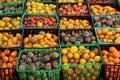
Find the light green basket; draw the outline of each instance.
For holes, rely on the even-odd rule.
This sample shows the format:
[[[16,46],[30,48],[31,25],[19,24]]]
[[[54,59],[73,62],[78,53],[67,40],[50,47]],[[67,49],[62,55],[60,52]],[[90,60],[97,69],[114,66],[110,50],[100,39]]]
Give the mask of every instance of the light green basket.
[[[17,61],[16,69],[19,75],[20,79],[21,80],[31,80],[29,79],[33,78],[33,80],[42,79],[47,80],[45,79],[52,80],[59,80],[60,72],[60,64],[58,69],[50,70],[20,70],[18,69],[21,56],[24,54],[27,54],[29,52],[34,52],[35,53],[42,52],[46,54],[48,52],[59,52],[59,50],[57,49],[28,49],[24,50],[21,50]],[[59,64],[60,62],[60,55],[59,57]]]
[[[99,80],[100,76],[101,69],[103,61],[102,60],[101,58],[101,62],[99,63],[94,63],[80,64],[62,64],[62,60],[61,62],[61,65],[64,79],[67,80],[69,79],[74,80],[76,77],[76,80],[92,80],[94,77],[94,80]],[[81,45],[83,44],[79,45],[67,45],[61,46],[61,50],[63,48],[75,46],[79,47],[80,46],[89,47],[89,49],[95,48],[99,48],[97,49],[100,50],[100,49],[99,45],[95,44],[89,44],[91,45],[87,44]],[[102,58],[102,54],[101,56],[100,51],[99,54]],[[75,70],[75,72],[72,73],[72,69],[71,71],[72,68],[74,72]],[[61,58],[59,59],[62,59],[62,55],[61,53]]]

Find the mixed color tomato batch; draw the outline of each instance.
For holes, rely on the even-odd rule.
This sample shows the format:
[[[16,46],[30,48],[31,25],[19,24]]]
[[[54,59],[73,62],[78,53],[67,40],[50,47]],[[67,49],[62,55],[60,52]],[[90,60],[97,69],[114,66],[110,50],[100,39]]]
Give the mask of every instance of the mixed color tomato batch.
[[[0,0],[0,80],[64,80],[100,80],[101,78],[104,80],[120,80],[120,0]]]

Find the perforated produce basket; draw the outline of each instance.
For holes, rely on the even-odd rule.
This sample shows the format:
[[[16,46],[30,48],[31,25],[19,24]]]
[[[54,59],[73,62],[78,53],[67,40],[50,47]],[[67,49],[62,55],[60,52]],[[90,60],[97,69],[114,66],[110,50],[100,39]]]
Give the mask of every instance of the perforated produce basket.
[[[18,80],[18,74],[16,70],[16,68],[0,68],[0,80]],[[17,49],[8,49],[11,51],[17,50],[18,54],[19,52],[19,48],[15,48]],[[7,49],[1,49],[0,47],[0,52],[5,50]],[[1,58],[0,57],[0,59],[1,59]],[[16,60],[16,62],[17,62],[17,61]]]
[[[7,39],[5,37],[1,36],[1,37],[3,37],[2,39],[4,40],[7,40],[5,42],[2,42],[0,43],[0,48],[21,48],[22,47],[22,38],[23,36],[22,35],[23,35],[23,30],[20,29],[20,30],[1,30],[0,33],[4,33],[4,36],[6,34]],[[12,34],[15,37],[17,33],[21,34],[21,41],[19,42],[19,46],[16,43],[15,45],[13,43],[11,45],[8,46],[11,46],[11,47],[5,47],[6,44],[8,45],[7,43],[4,43],[7,42],[9,40],[9,43],[11,43],[12,40],[9,40],[9,38],[12,38],[11,35],[8,35],[7,33]],[[18,42],[18,41],[17,42]],[[14,46],[13,46],[14,45]]]
[[[20,2],[16,3],[4,3],[0,4],[2,7],[1,6],[1,11],[0,16],[9,15],[22,15],[23,14],[24,6],[24,2]],[[19,11],[17,13],[16,11],[12,12],[11,11],[9,12],[10,11],[3,12],[2,9],[6,9],[3,7],[6,7],[7,6],[9,7],[5,10],[9,9],[7,10],[10,10],[10,6],[16,6],[15,7],[17,10],[19,6],[20,7],[21,7]],[[12,8],[13,8],[14,7],[12,7]]]
[[[69,0],[68,1],[64,1],[58,0],[58,3],[74,3],[83,2],[83,3],[87,2],[87,0],[83,0],[79,1],[80,0],[76,1],[78,0],[73,0],[69,1]]]
[[[113,3],[117,1],[115,0],[110,0],[112,1],[108,0],[101,0],[95,1],[97,0],[86,0],[90,3]]]
[[[54,17],[54,18],[56,21],[56,25],[54,26],[50,26],[44,27],[47,28],[57,28],[58,24],[58,19],[57,15],[47,14],[49,15],[43,14],[23,14],[21,24],[21,26],[19,27],[24,28],[39,28],[38,26],[36,27],[26,27],[26,25],[24,25],[24,19],[30,17],[35,17],[33,16],[41,18],[44,17]],[[45,28],[43,27],[44,25],[44,24],[42,24],[43,26],[41,28]],[[29,25],[32,25],[32,21],[31,24]],[[41,22],[40,19],[39,22]],[[48,21],[47,25],[49,23]],[[28,22],[29,22],[29,21],[28,20]],[[43,21],[43,23],[44,23],[44,22]],[[36,24],[37,24],[37,23],[36,22]]]
[[[62,11],[60,12],[60,10],[62,10],[63,9],[64,10],[64,8],[63,8],[64,5],[67,5],[68,8],[69,8],[69,5],[70,7],[73,6],[74,4],[77,5],[77,3],[60,3],[58,4],[58,14],[59,16],[64,16],[65,17],[65,16],[89,16],[90,15],[89,5],[87,3],[82,3],[82,5],[85,5],[88,8],[86,10],[84,10],[85,8],[84,9],[80,8],[80,10],[78,11],[78,13],[75,13],[73,12],[73,14],[70,13],[68,14],[68,12],[72,12],[71,10],[73,9],[68,9],[68,10],[67,9],[65,9],[67,11],[65,12],[66,14],[62,14]],[[70,10],[70,11],[69,10]],[[73,11],[74,11],[74,10]]]
[[[101,42],[99,37],[97,33],[97,30],[101,30],[105,28],[100,28],[96,27],[95,29],[94,27],[96,35],[98,43],[99,44],[103,44],[107,45],[111,44],[120,45],[117,43],[115,43],[115,39],[113,42]],[[116,30],[116,28],[108,28],[108,30],[113,31],[111,30]],[[119,36],[119,33],[118,34]]]
[[[25,0],[18,0],[20,1],[16,0],[13,0],[9,1],[5,0],[1,0],[0,3],[0,4],[7,3],[12,3],[17,4],[15,3],[25,2]]]
[[[72,63],[74,64],[63,64],[61,60],[61,64],[62,70],[64,80],[68,80],[69,79],[74,80],[78,79],[76,80],[83,80],[81,79],[89,80],[93,80],[91,79],[95,80],[99,80],[100,76],[101,69],[102,65],[102,59],[100,63],[94,63],[80,64]],[[61,49],[68,47],[77,46],[77,47],[82,46],[89,48],[90,50],[94,48],[96,48],[100,50],[99,46],[98,45],[94,45],[90,44],[92,45],[67,45],[61,46]],[[62,51],[61,54],[61,59],[65,56],[62,56]],[[99,55],[101,56],[100,52]]]
[[[60,43],[59,38],[59,30],[57,29],[46,29],[42,28],[44,29],[24,29],[23,41],[27,36],[28,38],[29,34],[33,35],[31,36],[39,34],[40,31],[44,31],[45,33],[49,33],[57,36],[58,38],[58,40],[54,42],[58,43],[57,44],[57,46],[53,47],[32,47],[34,46],[30,47],[25,47],[24,43],[22,43],[22,48],[30,48],[28,49],[35,48],[58,48]],[[52,44],[54,43],[50,43]],[[50,45],[52,46],[54,45]]]
[[[98,17],[100,21],[101,24],[100,27],[104,27],[103,25],[105,24],[107,28],[107,25],[106,24],[107,24],[107,21],[110,21],[107,19],[107,16],[110,16],[111,18],[115,18],[113,20],[111,19],[112,20],[112,23],[113,25],[109,26],[110,28],[116,28],[116,27],[120,27],[120,24],[119,21],[120,21],[120,15],[99,15],[99,16],[92,16],[93,25],[94,27],[99,27],[99,26],[96,26],[95,23],[96,23],[99,21],[95,22],[95,20],[94,19],[95,17]],[[105,18],[106,19],[106,22],[105,23],[101,21],[104,21],[103,19]],[[100,24],[98,23],[98,25]],[[115,20],[114,20],[115,19]]]
[[[74,24],[74,28],[73,29],[92,29],[93,27],[92,20],[91,16],[78,16],[80,17],[76,16],[64,16],[66,17],[62,16],[64,17],[59,17],[59,22],[58,26],[62,31],[61,27],[62,28],[61,26],[63,26],[62,24],[60,27],[60,24],[61,20],[64,20],[65,17],[67,19],[67,23],[68,22],[70,23],[68,24],[65,22],[64,24],[63,22],[64,26],[68,25],[72,23],[69,22],[70,20],[73,21],[70,19],[73,19],[75,23]],[[80,24],[82,25],[85,26],[79,22],[80,19],[80,21],[84,20],[84,23],[86,19],[89,23],[91,27],[91,28],[86,27],[84,28],[83,27],[79,28],[77,27],[81,25]],[[79,24],[77,24],[77,20],[78,22]],[[69,29],[67,28],[66,28],[64,29]],[[75,27],[76,25],[76,28]]]
[[[105,64],[104,59],[103,62],[103,71],[102,69],[104,79],[107,80],[111,80],[109,79],[114,80],[119,80],[120,78],[120,64]],[[101,50],[99,51],[105,50],[109,51],[110,46],[111,47],[114,47],[119,50],[120,50],[120,46],[118,45],[100,45]],[[101,53],[102,53],[102,52],[101,51]]]
[[[17,14],[15,15],[8,15],[0,16],[0,20],[3,22],[5,22],[5,26],[3,27],[0,26],[0,30],[19,30],[20,28],[20,24],[22,20],[22,15]],[[6,22],[7,18],[9,20],[10,21]],[[17,26],[16,24],[17,22]]]
[[[35,2],[39,2],[50,3],[57,3],[57,0],[34,0]],[[31,0],[26,0],[29,1]]]
[[[66,35],[65,37],[62,37],[62,34],[60,34],[60,43],[61,43],[60,45],[67,45],[67,44],[97,44],[98,42],[97,42],[96,34],[95,33],[94,30],[91,30],[91,29],[77,29],[77,30],[72,29],[72,30],[60,30],[60,33],[65,33]],[[89,32],[90,35],[86,37],[85,37],[86,33],[88,33]],[[64,39],[67,37],[70,39],[67,41]],[[88,43],[87,40],[85,39],[90,38],[90,41],[88,40]],[[73,40],[71,40],[73,38]],[[86,33],[83,32],[86,32]],[[95,39],[93,40],[93,39]],[[78,41],[76,42],[76,41]],[[64,42],[62,43],[62,42]],[[77,33],[77,34],[76,33]],[[92,38],[93,37],[93,38]],[[74,40],[75,40],[75,41]],[[79,42],[78,42],[79,41]],[[69,42],[70,42],[70,43]],[[80,43],[79,43],[80,42]]]
[[[57,49],[34,49],[28,50],[30,49],[26,50],[21,50],[20,53],[19,57],[17,61],[17,64],[16,69],[19,75],[20,79],[20,80],[24,80],[27,79],[27,80],[32,78],[33,79],[35,80],[40,79],[45,80],[43,79],[54,80],[59,80],[60,74],[60,66],[59,64],[59,68],[58,69],[48,70],[40,69],[42,70],[19,70],[19,66],[21,57],[23,54],[27,54],[29,52],[40,53],[38,52],[46,54],[50,52],[50,53],[53,52],[58,52],[59,54],[59,50]],[[59,56],[59,60],[58,60],[60,64],[60,55]]]
[[[91,8],[92,5],[98,5],[103,7],[108,6],[109,6],[116,9],[118,11],[120,11],[120,7],[119,9],[118,4],[114,3],[91,3],[89,4]],[[105,14],[106,13],[102,14],[100,14],[98,15],[97,13],[98,16],[101,15],[112,15],[110,14],[115,15],[120,14],[120,13],[114,14],[113,14],[111,10],[109,13]],[[96,16],[94,15],[93,15],[91,11],[92,11],[90,8],[90,13],[92,16]],[[96,10],[97,10],[97,9],[96,8]],[[104,10],[104,12],[105,12],[105,11]]]
[[[58,14],[58,11],[57,10],[58,10],[58,4],[53,2],[53,3],[51,2],[46,3],[46,2],[37,2],[42,4],[42,7],[40,5],[38,5],[40,9],[38,10],[38,12],[35,13],[32,12],[32,9],[34,9],[34,7],[31,7],[32,9],[29,10],[29,11],[27,11],[27,6],[26,5],[28,3],[26,2],[25,7],[24,7],[24,12],[25,14],[46,14],[47,16],[48,14],[54,14],[55,15],[55,14]],[[54,5],[54,7],[55,9],[52,8],[51,10],[49,8],[51,8],[51,5]],[[44,10],[44,11],[40,12],[42,8],[42,10]],[[56,12],[52,13],[53,10]],[[45,6],[46,4],[47,6]],[[36,10],[37,8],[35,8]],[[30,2],[30,1],[27,1]],[[44,7],[43,4],[44,4]],[[28,9],[29,9],[29,6]],[[48,6],[48,5],[50,5]],[[46,12],[44,13],[44,12]],[[36,2],[35,2],[36,3]],[[45,9],[46,8],[46,9]],[[47,10],[48,9],[48,10]],[[34,11],[34,10],[33,10]],[[52,11],[51,11],[52,10]],[[50,11],[51,11],[51,12]],[[49,12],[49,13],[48,13]]]

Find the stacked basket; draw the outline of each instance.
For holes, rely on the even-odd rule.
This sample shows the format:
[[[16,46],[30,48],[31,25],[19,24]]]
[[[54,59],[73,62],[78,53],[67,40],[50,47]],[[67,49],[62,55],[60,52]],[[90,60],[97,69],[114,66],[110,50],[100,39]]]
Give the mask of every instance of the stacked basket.
[[[0,58],[1,62],[0,63],[1,64],[0,69],[0,80],[14,80],[12,79],[17,80],[18,78],[19,80],[18,75],[16,71],[16,62],[18,58],[20,47],[21,49],[22,43],[21,45],[22,41],[22,38],[23,32],[20,28],[20,24],[22,15],[23,14],[24,6],[25,1],[23,0],[16,0],[16,2],[14,2],[14,0],[7,1],[3,0],[1,0],[0,3],[0,37],[1,35],[0,44],[0,53],[3,53],[1,54],[0,55],[1,57]]]
[[[90,8],[92,12],[91,11],[92,15],[93,22],[95,33],[96,31],[96,36],[101,49],[100,51],[102,55],[103,65],[102,71],[103,75],[102,73],[104,79],[108,80],[112,80],[119,79],[120,75],[119,74],[119,58],[120,60],[119,53],[119,48],[120,44],[118,40],[119,40],[117,35],[119,35],[119,26],[120,28],[119,19],[120,21],[119,14],[119,9],[118,5],[114,0],[113,2],[109,3],[111,2],[103,3],[99,3],[97,4],[101,5],[99,6],[97,5],[90,4],[91,6]],[[104,10],[98,9],[99,10],[98,13],[94,11],[95,7],[97,7],[98,6],[100,9],[100,6],[102,6],[104,6]],[[107,5],[109,7],[107,12],[105,10],[106,7],[107,9]],[[110,10],[110,6],[113,7],[115,11],[112,10],[112,9],[112,7],[110,11],[109,8]],[[118,59],[118,63],[117,61]]]
[[[99,80],[102,63],[101,57],[99,48],[100,49],[97,43],[96,36],[93,28],[92,19],[90,15],[90,11],[88,2],[84,0],[83,2],[69,3],[58,3],[58,7],[59,11],[58,16],[59,14],[59,24],[60,32],[60,36],[61,60],[61,67],[64,80]],[[65,10],[67,10],[66,13],[65,15]]]
[[[99,80],[101,76],[107,80],[118,80],[120,77],[120,48],[120,9],[119,0],[0,0],[0,80],[16,80],[20,79],[21,80],[64,80]]]
[[[48,0],[44,1],[35,0],[33,1],[27,0],[25,5],[25,9],[24,13],[22,17],[21,28],[22,29],[24,30],[23,36],[22,49],[19,55],[19,58],[17,62],[17,66],[16,68],[18,72],[20,79],[23,80],[25,79],[29,80],[33,79],[34,80],[59,80],[60,74],[60,62],[59,45],[59,34],[58,25],[57,8],[57,3],[55,0],[49,1]],[[30,56],[32,54],[35,56]],[[30,59],[30,63],[29,61]],[[22,61],[24,62],[21,62]]]

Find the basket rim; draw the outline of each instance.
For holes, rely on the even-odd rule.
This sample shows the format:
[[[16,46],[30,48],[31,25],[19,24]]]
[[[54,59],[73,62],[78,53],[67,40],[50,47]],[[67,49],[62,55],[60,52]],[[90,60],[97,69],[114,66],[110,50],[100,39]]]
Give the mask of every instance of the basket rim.
[[[56,51],[60,53],[59,50],[60,51],[59,49],[54,50],[56,49],[28,49],[26,50],[21,50],[19,54],[16,66],[16,71],[21,72],[51,72],[60,71],[60,64],[58,69],[48,70],[19,70],[18,67],[21,55],[25,52],[30,52],[43,51],[52,51],[52,52]],[[60,62],[60,54],[59,55],[59,64]]]

